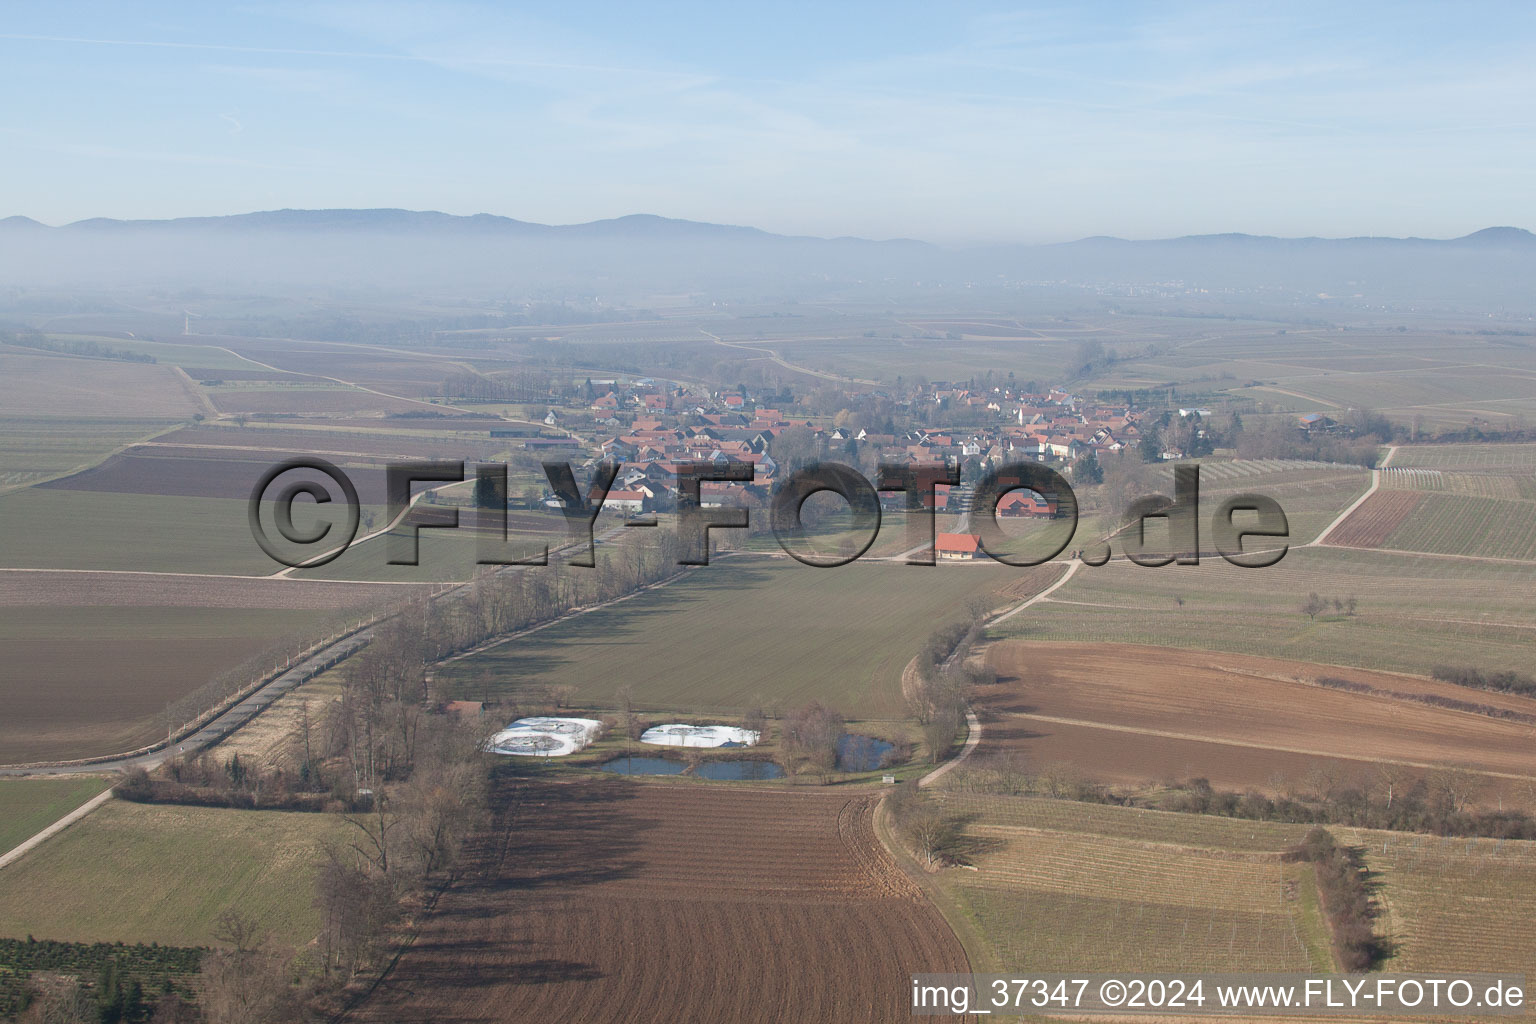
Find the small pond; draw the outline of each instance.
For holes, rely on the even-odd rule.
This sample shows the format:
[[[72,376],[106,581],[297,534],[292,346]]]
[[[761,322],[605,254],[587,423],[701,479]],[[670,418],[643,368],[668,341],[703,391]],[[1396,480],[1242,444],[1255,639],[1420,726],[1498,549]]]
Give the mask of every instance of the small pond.
[[[641,757],[619,757],[599,765],[600,770],[627,775],[673,775],[682,773],[688,766],[683,762],[664,758],[639,756]]]
[[[783,777],[783,770],[776,762],[763,760],[717,760],[702,762],[695,770],[696,775],[705,779],[739,781],[777,779]]]
[[[881,766],[881,761],[885,754],[894,748],[892,743],[874,737],[858,734],[846,734],[838,741],[837,768],[842,771],[853,772],[873,771]]]

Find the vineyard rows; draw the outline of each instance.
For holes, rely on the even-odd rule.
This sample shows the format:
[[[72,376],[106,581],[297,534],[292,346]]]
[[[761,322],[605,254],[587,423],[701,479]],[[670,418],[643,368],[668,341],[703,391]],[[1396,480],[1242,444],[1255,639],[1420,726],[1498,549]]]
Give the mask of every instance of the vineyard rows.
[[[1419,467],[1460,470],[1513,470],[1528,473],[1536,471],[1536,444],[1530,443],[1498,444],[1408,445],[1399,447],[1392,461],[1392,467]]]
[[[1310,962],[1295,917],[1283,912],[1256,914],[1206,907],[1179,906],[1124,899],[1109,900],[1045,892],[1010,892],[984,886],[962,885],[957,898],[988,938],[995,967],[1009,971],[1115,971],[1119,972],[1196,971],[1306,971]]]
[[[1171,849],[1166,846],[1063,833],[1034,833],[1009,826],[974,825],[975,834],[1003,843],[1001,851],[980,861],[977,884],[1016,890],[1043,891],[1184,907],[1225,908],[1257,914],[1281,912],[1281,865],[1278,858],[1263,860]]]
[[[1384,546],[1437,553],[1520,559],[1536,559],[1536,517],[1530,504],[1461,495],[1431,493],[1426,495],[1410,517],[1391,533]]]
[[[1004,970],[1107,970],[1128,971],[1306,970],[1310,963],[1304,938],[1304,910],[1277,854],[1299,838],[1304,828],[1026,797],[948,794],[946,807],[973,819],[968,831],[979,841],[973,872],[951,874],[950,893],[986,938],[991,965]]]
[[[1494,969],[1536,973],[1536,931],[1530,924],[1536,917],[1536,843],[1485,839],[1457,839],[1389,833],[1343,830],[1340,839],[1351,839],[1364,848],[1367,866],[1379,873],[1397,953],[1387,965],[1390,970],[1410,971]]]

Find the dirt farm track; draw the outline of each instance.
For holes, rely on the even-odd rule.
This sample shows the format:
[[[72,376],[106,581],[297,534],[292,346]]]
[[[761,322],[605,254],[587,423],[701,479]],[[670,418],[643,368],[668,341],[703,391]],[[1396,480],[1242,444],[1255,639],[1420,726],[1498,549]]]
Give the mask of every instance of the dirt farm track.
[[[500,820],[467,851],[467,870],[445,893],[412,946],[373,996],[345,1019],[382,1022],[597,1021],[845,1022],[906,1020],[910,972],[968,972],[966,955],[942,917],[881,847],[871,824],[871,794],[593,781],[555,783],[502,780],[495,791]]]

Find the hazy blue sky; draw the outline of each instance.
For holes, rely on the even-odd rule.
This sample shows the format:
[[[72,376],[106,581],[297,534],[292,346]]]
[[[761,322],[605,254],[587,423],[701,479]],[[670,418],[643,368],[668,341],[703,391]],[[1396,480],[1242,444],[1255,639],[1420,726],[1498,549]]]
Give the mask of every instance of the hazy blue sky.
[[[501,5],[300,3],[259,7],[7,4],[0,22],[0,209],[54,223],[91,216],[166,217],[289,207],[407,207],[565,223],[642,212],[822,235],[913,236],[946,243],[996,239],[1050,241],[1104,233],[1138,238],[1197,232],[1456,235],[1494,223],[1536,227],[1536,6],[1387,3],[1015,6],[728,4]]]

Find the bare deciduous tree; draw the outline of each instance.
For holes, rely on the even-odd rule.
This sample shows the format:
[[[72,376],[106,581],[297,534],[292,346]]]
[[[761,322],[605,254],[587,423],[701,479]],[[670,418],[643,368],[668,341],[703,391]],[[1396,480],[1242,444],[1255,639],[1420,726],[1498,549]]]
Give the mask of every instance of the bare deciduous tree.
[[[836,765],[839,745],[845,730],[845,724],[841,715],[816,701],[788,713],[783,726],[783,738],[786,749],[796,755],[804,758],[817,767],[828,770]]]
[[[265,934],[256,919],[234,908],[228,908],[215,921],[213,935],[216,940],[230,947],[236,956],[244,956],[252,953],[261,948],[265,939]]]
[[[36,971],[29,980],[30,1006],[17,1018],[18,1024],[86,1024],[99,1018],[79,978],[72,975],[61,975]]]
[[[942,861],[944,851],[951,845],[956,834],[955,824],[937,808],[928,804],[922,804],[910,810],[901,823],[903,833],[913,845],[918,855],[924,859],[925,865],[931,868]]]

